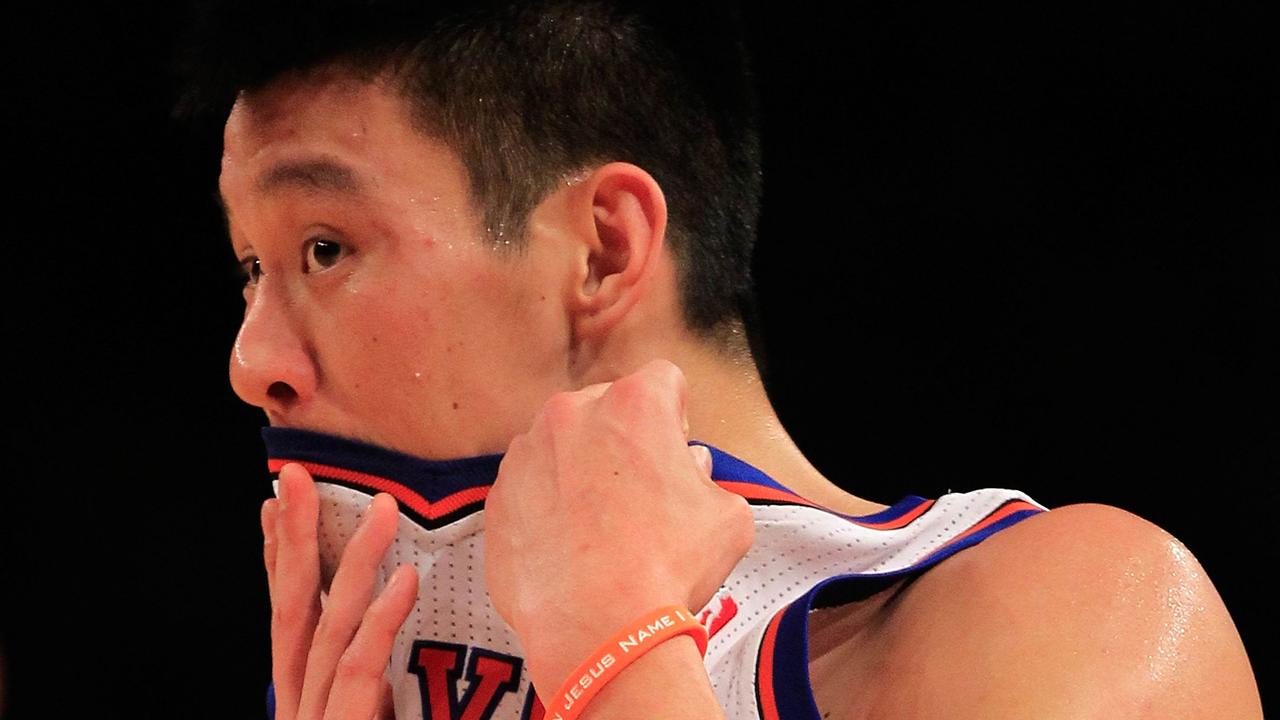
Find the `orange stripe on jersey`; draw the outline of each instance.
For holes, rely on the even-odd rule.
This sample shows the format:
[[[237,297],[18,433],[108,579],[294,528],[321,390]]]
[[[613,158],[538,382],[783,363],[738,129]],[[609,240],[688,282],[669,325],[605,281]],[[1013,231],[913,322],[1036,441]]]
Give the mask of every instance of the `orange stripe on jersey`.
[[[717,485],[726,490],[742,496],[750,500],[760,500],[791,503],[826,510],[830,509],[788,491],[747,482],[720,480],[716,480]],[[871,522],[848,516],[844,516],[852,522],[871,529],[886,530],[898,529],[906,526],[928,510],[936,501],[931,499],[921,503],[916,507],[900,516],[890,520],[879,522]]]
[[[941,546],[931,554],[941,551],[954,544],[974,534],[1016,512],[1031,510],[1038,512],[1044,512],[1043,508],[1021,500],[1014,500],[1005,504],[961,534],[953,538],[945,544]]]
[[[774,657],[777,632],[782,618],[788,608],[784,606],[778,611],[770,622],[765,632],[760,649],[756,678],[758,696],[762,720],[780,720],[773,688],[774,678]]]
[[[480,486],[457,492],[433,503],[404,485],[381,477],[312,462],[283,459],[270,459],[267,466],[270,472],[278,473],[285,464],[294,463],[300,464],[315,476],[347,481],[377,492],[387,492],[407,507],[425,518],[436,520],[469,505],[486,500],[490,486]]]
[[[874,522],[854,521],[863,526],[874,529],[886,530],[897,529],[904,527],[926,512],[932,507],[936,500],[932,499],[928,499],[909,511],[894,519],[877,523]]]
[[[716,484],[728,491],[742,496],[750,500],[768,500],[799,504],[822,509],[819,505],[793,493],[775,488],[748,482],[721,480],[715,480]]]

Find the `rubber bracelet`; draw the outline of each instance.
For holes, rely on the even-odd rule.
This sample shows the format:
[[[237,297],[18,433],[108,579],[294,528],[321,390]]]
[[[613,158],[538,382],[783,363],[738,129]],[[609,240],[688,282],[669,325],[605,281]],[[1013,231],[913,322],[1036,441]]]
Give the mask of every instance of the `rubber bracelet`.
[[[581,714],[587,702],[595,696],[606,683],[645,653],[665,641],[684,634],[692,636],[696,643],[700,654],[705,657],[708,640],[707,630],[686,607],[679,606],[666,606],[650,612],[632,622],[601,646],[579,666],[560,687],[551,704],[546,704],[545,720],[573,720]]]

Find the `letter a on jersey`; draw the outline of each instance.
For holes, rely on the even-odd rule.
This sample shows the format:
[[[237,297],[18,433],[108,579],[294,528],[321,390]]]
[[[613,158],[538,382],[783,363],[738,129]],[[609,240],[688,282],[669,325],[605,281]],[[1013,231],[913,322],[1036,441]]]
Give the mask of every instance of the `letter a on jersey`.
[[[410,654],[408,671],[418,676],[424,718],[431,720],[490,720],[497,706],[505,694],[513,692],[518,688],[523,661],[519,658],[480,648],[472,648],[466,667],[467,689],[459,700],[458,683],[469,646],[426,640],[416,640]]]

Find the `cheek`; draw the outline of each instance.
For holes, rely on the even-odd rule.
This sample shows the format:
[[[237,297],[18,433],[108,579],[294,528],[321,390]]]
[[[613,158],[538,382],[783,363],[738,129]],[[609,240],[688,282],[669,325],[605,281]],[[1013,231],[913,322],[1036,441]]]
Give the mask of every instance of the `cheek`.
[[[340,361],[346,367],[345,371],[379,384],[379,388],[365,388],[372,392],[393,392],[404,387],[405,380],[420,380],[426,374],[423,359],[436,332],[437,310],[423,293],[403,292],[403,288],[381,284],[361,285],[351,281],[344,289],[345,298],[340,307],[335,307],[332,322],[334,346],[341,348]]]
[[[507,352],[493,344],[507,329],[505,318],[482,292],[495,286],[481,282],[480,286],[449,285],[438,279],[419,282],[377,283],[372,287],[350,288],[348,300],[334,326],[349,329],[348,338],[337,340],[347,348],[345,372],[361,381],[365,395],[385,403],[381,410],[391,415],[404,406],[417,413],[451,409],[454,402],[472,406],[480,399],[475,396],[495,369],[494,363]]]

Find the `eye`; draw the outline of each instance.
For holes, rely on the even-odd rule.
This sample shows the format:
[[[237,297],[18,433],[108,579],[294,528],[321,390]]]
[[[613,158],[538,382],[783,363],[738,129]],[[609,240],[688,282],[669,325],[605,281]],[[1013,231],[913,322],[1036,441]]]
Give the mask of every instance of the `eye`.
[[[335,241],[322,238],[314,238],[307,241],[304,250],[304,271],[308,273],[317,272],[330,268],[342,258],[350,253],[345,246]]]
[[[260,260],[256,257],[250,256],[239,261],[239,274],[245,287],[254,286],[258,284],[262,273]]]

